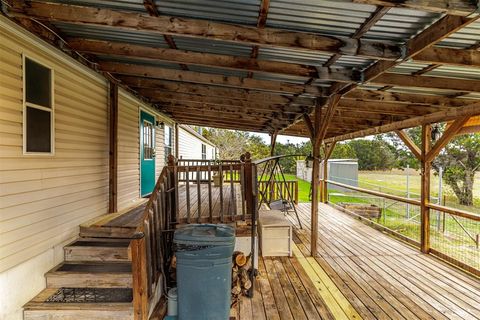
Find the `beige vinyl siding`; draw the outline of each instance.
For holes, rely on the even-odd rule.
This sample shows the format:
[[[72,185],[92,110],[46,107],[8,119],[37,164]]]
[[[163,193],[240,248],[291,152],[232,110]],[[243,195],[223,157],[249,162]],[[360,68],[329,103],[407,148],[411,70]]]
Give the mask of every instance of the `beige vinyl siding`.
[[[124,90],[120,89],[118,103],[119,112],[118,129],[118,210],[122,210],[131,206],[133,202],[139,199],[140,195],[140,172],[139,168],[140,162],[139,158],[140,154],[139,121],[139,101],[133,98]]]
[[[94,217],[106,213],[108,208],[108,118],[107,85],[106,80],[67,58],[63,58],[37,40],[28,40],[24,33],[0,23],[0,110],[0,272],[31,258],[78,234],[78,225]],[[23,107],[22,54],[54,69],[54,119],[55,155],[23,155],[22,118]]]
[[[215,149],[211,144],[207,143],[185,129],[179,126],[179,158],[188,159],[202,159],[202,144],[206,145],[206,159],[214,159],[214,152],[211,151]]]

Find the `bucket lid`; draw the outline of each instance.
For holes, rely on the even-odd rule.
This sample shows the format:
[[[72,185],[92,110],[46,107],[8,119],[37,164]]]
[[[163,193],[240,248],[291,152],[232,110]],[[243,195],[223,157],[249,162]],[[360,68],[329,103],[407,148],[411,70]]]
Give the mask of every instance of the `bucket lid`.
[[[169,288],[167,295],[168,298],[171,299],[176,300],[178,295],[177,292],[177,287],[175,287],[170,289]]]
[[[227,225],[221,224],[193,224],[182,227],[176,230],[174,234],[174,242],[180,244],[196,244],[219,245],[229,245],[234,243],[235,239],[235,232],[233,227]]]

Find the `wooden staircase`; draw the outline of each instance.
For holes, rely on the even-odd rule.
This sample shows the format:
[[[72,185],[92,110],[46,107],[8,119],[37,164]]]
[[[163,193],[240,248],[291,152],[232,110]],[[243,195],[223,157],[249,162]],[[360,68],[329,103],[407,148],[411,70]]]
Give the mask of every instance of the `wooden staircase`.
[[[132,267],[129,240],[123,240],[100,238],[80,238],[64,247],[65,261],[60,264],[45,274],[47,287],[39,294],[24,306],[24,320],[47,320],[94,319],[99,320],[108,319],[129,320],[134,318],[132,286]]]

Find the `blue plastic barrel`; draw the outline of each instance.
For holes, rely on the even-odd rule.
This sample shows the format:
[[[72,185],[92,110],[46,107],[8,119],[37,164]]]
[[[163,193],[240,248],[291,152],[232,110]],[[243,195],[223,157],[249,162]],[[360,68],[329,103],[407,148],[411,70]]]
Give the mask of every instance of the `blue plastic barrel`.
[[[229,320],[230,304],[232,255],[234,250],[235,240],[235,233],[234,228],[227,225],[199,224],[191,224],[176,230],[174,236],[174,243],[176,248],[177,268],[178,308],[178,320]]]

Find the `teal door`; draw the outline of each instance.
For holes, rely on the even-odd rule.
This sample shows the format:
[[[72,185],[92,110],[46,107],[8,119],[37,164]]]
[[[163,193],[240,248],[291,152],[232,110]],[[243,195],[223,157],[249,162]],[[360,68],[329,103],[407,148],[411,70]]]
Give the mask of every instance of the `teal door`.
[[[151,194],[154,188],[155,184],[155,117],[145,112],[141,111],[140,114],[140,157],[141,197]]]

